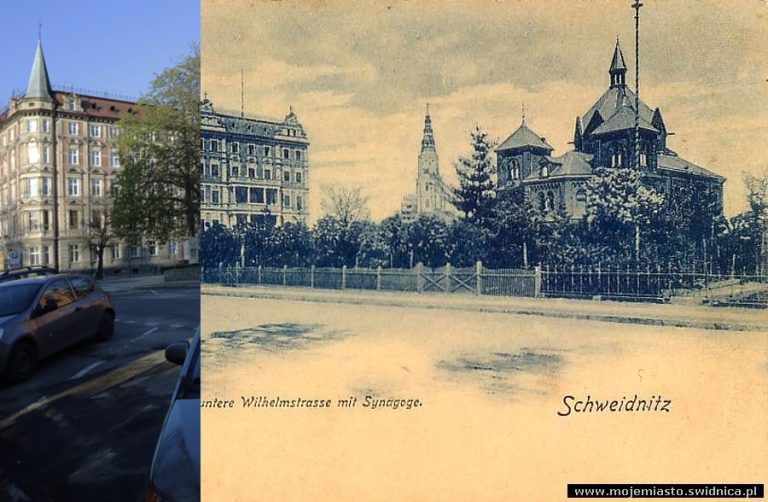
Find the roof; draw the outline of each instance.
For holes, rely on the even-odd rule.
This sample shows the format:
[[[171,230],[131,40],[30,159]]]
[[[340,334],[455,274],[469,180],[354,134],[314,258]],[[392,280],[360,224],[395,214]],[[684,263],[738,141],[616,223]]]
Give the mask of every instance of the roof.
[[[547,178],[551,178],[569,176],[588,176],[593,174],[592,168],[590,162],[594,155],[581,152],[573,151],[569,151],[559,157],[553,157],[547,156],[546,158],[550,163],[550,170]],[[524,180],[537,180],[542,179],[539,174],[539,170],[535,168]]]
[[[27,98],[51,98],[51,89],[47,70],[43,54],[41,41],[39,39],[26,91],[24,97]]]
[[[541,137],[526,126],[523,122],[519,128],[510,135],[500,146],[496,148],[496,151],[500,151],[525,147],[533,147],[551,151],[555,149],[550,145]]]
[[[610,72],[618,71],[622,70],[626,71],[627,69],[621,49],[617,38],[615,49],[611,64],[609,71]]]
[[[140,112],[140,108],[133,102],[115,99],[76,94],[77,99],[79,100],[84,114],[93,117],[117,120],[126,113]],[[66,106],[67,102],[74,94],[70,92],[55,91],[52,96],[57,103],[60,110],[66,112],[67,108]],[[72,113],[81,113],[78,111]]]
[[[601,117],[611,117],[622,104],[622,95],[632,110],[634,110],[635,94],[630,89],[625,86],[619,87],[612,87],[608,89],[586,113],[582,116],[581,121],[584,128],[589,127],[591,119],[596,111],[599,112]],[[640,118],[650,124],[653,117],[653,112],[641,99],[640,104]]]
[[[658,168],[670,171],[681,172],[712,178],[724,181],[726,178],[702,167],[696,165],[671,153],[664,154],[660,153],[657,159],[657,164]]]
[[[619,105],[608,119],[592,131],[591,134],[601,134],[623,130],[634,129],[635,121],[635,112],[634,107],[625,102]],[[639,124],[639,128],[655,132],[659,132],[649,121],[643,118],[641,113]]]

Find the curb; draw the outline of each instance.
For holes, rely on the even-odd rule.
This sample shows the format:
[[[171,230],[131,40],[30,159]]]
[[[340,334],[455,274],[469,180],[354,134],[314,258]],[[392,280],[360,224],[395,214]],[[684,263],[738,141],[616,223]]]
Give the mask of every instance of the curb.
[[[629,316],[610,314],[570,312],[558,312],[549,310],[518,307],[479,305],[457,305],[422,302],[415,304],[407,301],[390,298],[357,298],[308,295],[297,292],[286,295],[281,292],[252,290],[251,289],[204,285],[201,290],[202,295],[300,301],[304,302],[386,306],[491,313],[515,314],[556,318],[643,325],[712,330],[741,331],[768,331],[768,325],[736,323],[682,319]]]

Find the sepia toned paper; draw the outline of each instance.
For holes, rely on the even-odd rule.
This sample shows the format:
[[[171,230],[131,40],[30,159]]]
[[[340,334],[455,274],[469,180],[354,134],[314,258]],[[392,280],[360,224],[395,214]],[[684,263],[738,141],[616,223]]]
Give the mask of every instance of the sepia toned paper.
[[[709,307],[675,302],[663,305],[545,298],[507,300],[466,295],[426,295],[271,287],[230,288],[208,283],[202,289],[203,399],[227,404],[202,409],[202,496],[204,500],[532,500],[565,500],[568,483],[765,483],[768,479],[768,336],[765,310]],[[477,125],[501,142],[524,121],[561,155],[572,148],[575,117],[583,115],[608,87],[611,58],[618,39],[628,66],[627,83],[634,90],[635,14],[630,1],[454,1],[450,2],[244,1],[202,0],[202,90],[217,109],[278,120],[294,112],[309,137],[309,225],[321,218],[322,186],[361,187],[375,222],[400,211],[403,197],[414,191],[427,102],[442,179],[455,186],[454,161],[469,154],[469,134]],[[763,1],[646,1],[640,13],[640,97],[653,108],[659,107],[671,133],[668,143],[683,158],[725,177],[723,205],[727,217],[748,209],[742,174],[760,175],[768,164],[764,141],[768,134],[766,70],[768,11]],[[332,406],[319,408],[243,407],[244,400],[329,400]],[[621,402],[622,411],[573,412],[575,401]],[[378,408],[364,406],[366,397],[391,401]],[[624,409],[629,401],[644,401],[643,411]]]

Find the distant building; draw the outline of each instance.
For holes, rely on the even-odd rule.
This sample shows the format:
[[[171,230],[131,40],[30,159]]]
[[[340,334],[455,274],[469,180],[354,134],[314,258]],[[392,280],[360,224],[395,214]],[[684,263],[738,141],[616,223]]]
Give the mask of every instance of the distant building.
[[[268,221],[275,224],[290,222],[305,222],[308,217],[308,182],[309,170],[308,151],[309,143],[306,133],[292,110],[282,121],[267,120],[217,111],[206,97],[201,105],[202,181],[201,220],[205,228],[217,223],[230,227],[258,221]]]
[[[584,115],[576,118],[573,144],[575,149],[556,157],[552,155],[553,149],[544,138],[530,129],[525,121],[496,149],[497,159],[498,185],[500,189],[516,184],[522,184],[528,192],[535,208],[545,213],[563,208],[571,219],[577,219],[584,215],[586,207],[586,194],[585,185],[598,167],[633,167],[634,152],[635,95],[624,83],[627,69],[618,39],[609,69],[610,86]],[[692,186],[696,189],[709,189],[718,194],[720,208],[722,209],[722,189],[725,178],[715,173],[681,158],[667,146],[668,131],[659,108],[653,110],[639,100],[639,165],[646,183],[663,193],[670,194],[679,186]]]
[[[38,43],[26,91],[23,96],[11,98],[7,108],[0,115],[0,251],[4,266],[51,265],[63,270],[94,268],[97,254],[90,249],[90,228],[101,224],[108,215],[111,202],[110,195],[120,171],[120,161],[114,141],[118,134],[117,122],[124,113],[136,113],[134,102],[52,89],[43,53],[42,44]],[[183,244],[146,241],[143,246],[128,248],[118,241],[104,253],[104,267],[122,268],[130,260],[132,265],[147,264],[166,265],[191,257],[183,255]]]
[[[406,221],[413,221],[422,215],[435,216],[447,222],[454,220],[459,215],[453,203],[455,199],[453,188],[442,180],[439,170],[438,157],[433,134],[431,118],[427,107],[420,152],[418,158],[416,186],[416,192],[405,196],[401,204],[401,217]]]

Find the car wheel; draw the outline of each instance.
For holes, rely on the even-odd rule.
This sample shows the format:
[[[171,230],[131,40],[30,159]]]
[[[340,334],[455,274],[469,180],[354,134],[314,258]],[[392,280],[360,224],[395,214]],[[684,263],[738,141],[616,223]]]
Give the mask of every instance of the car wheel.
[[[96,337],[97,341],[104,341],[108,340],[112,337],[114,333],[115,323],[115,317],[113,313],[105,311],[100,318],[99,327]]]
[[[37,353],[34,344],[28,341],[21,341],[15,345],[10,354],[7,363],[6,376],[11,382],[16,383],[22,382],[28,379],[34,373],[37,361]]]

